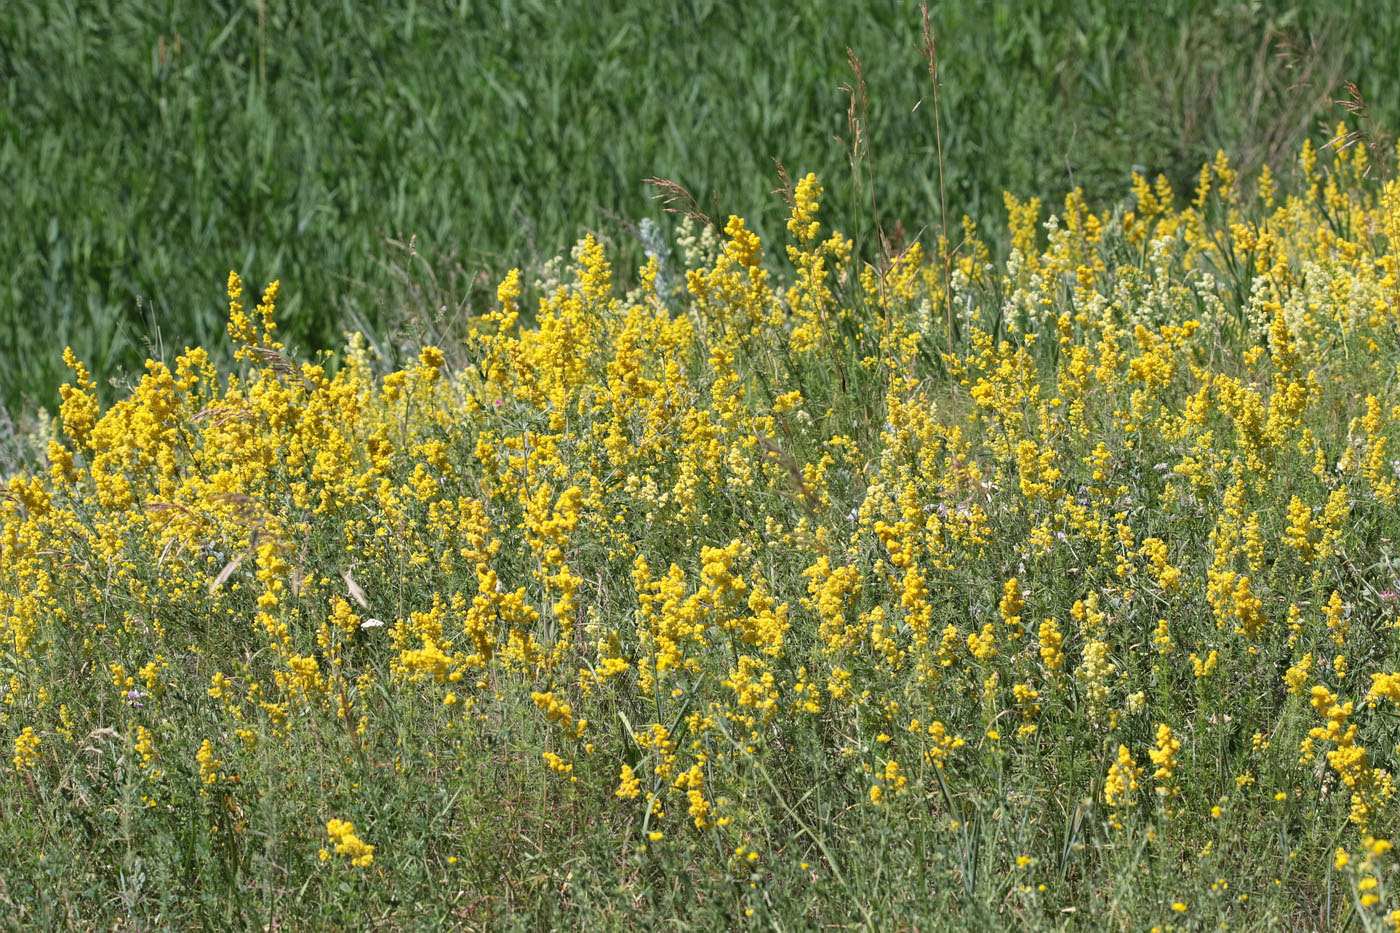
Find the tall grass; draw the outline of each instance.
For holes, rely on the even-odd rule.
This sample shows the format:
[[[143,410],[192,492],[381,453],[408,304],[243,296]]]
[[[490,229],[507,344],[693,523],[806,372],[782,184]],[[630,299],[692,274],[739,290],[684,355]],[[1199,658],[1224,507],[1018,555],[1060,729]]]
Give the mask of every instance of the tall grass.
[[[548,258],[585,229],[607,232],[624,262],[640,258],[629,225],[660,214],[643,179],[662,175],[695,190],[716,215],[742,213],[763,234],[779,233],[771,159],[833,179],[844,169],[846,46],[864,62],[876,183],[888,226],[913,228],[936,214],[935,147],[914,2],[683,3],[609,9],[541,3],[292,4],[267,0],[197,3],[43,1],[0,5],[0,169],[7,217],[0,229],[0,402],[46,404],[61,376],[50,348],[70,343],[100,378],[129,382],[145,355],[213,341],[221,329],[219,286],[229,266],[288,283],[285,330],[303,346],[336,345],[347,319],[391,329],[396,321],[406,254],[386,241],[414,242],[413,274],[437,276],[464,313],[478,275]],[[1079,184],[1093,197],[1117,197],[1134,165],[1181,185],[1219,145],[1241,154],[1246,170],[1292,151],[1326,109],[1341,76],[1360,76],[1386,126],[1398,110],[1382,87],[1400,62],[1398,27],[1374,5],[1168,3],[1148,17],[1125,3],[997,2],[940,4],[932,17],[944,51],[943,138],[949,211],[985,217],[1007,188],[1052,197]],[[867,222],[868,195],[833,189],[830,215],[854,232]]]

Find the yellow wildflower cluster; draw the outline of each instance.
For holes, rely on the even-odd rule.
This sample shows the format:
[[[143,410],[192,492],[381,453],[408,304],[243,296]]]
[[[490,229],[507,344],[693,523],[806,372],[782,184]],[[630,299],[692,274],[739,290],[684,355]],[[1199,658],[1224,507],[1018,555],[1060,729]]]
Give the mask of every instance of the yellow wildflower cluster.
[[[367,867],[373,863],[375,847],[364,843],[356,834],[355,826],[352,822],[333,818],[327,824],[327,833],[334,846],[335,853],[347,857],[355,867]],[[321,861],[328,860],[330,856],[326,849],[320,849]]]
[[[1109,770],[1103,788],[1104,801],[1111,806],[1131,806],[1133,802],[1133,795],[1139,789],[1138,780],[1143,770],[1137,766],[1128,748],[1120,744],[1117,753],[1117,758]]]
[[[34,766],[38,759],[38,753],[41,742],[40,738],[35,734],[32,727],[25,727],[14,740],[14,754],[12,760],[15,769],[19,771],[26,771]]]
[[[1400,269],[1388,240],[1400,187],[1368,181],[1351,160],[1313,155],[1299,194],[1273,182],[1245,185],[1223,156],[1206,166],[1193,199],[1137,176],[1127,205],[1095,213],[1077,191],[1053,207],[1008,196],[1012,258],[1000,268],[970,219],[956,243],[926,242],[868,257],[819,221],[823,187],[809,174],[792,184],[785,276],[741,217],[682,232],[683,271],[654,258],[628,283],[595,237],[533,276],[512,270],[462,333],[387,359],[357,334],[338,356],[302,360],[278,339],[275,282],[254,303],[236,274],[228,278],[230,356],[188,348],[111,397],[77,358],[33,465],[0,488],[0,727],[13,750],[5,798],[126,792],[39,764],[124,755],[122,778],[163,819],[193,806],[221,826],[266,819],[266,801],[294,795],[323,814],[388,781],[487,786],[508,818],[628,835],[619,860],[667,849],[690,879],[765,840],[763,859],[735,858],[755,880],[789,854],[840,870],[827,842],[845,832],[949,832],[971,853],[970,828],[1020,812],[1019,870],[1055,863],[1077,879],[1134,847],[1102,840],[1127,830],[1218,879],[1215,821],[1278,813],[1275,835],[1377,832],[1395,816],[1396,580],[1389,560],[1400,480]],[[375,855],[346,820],[328,822],[332,849],[364,868]],[[476,825],[470,794],[442,796],[454,823]],[[1063,844],[1044,832],[1049,814],[1067,823]],[[1133,806],[1154,785],[1156,806]]]

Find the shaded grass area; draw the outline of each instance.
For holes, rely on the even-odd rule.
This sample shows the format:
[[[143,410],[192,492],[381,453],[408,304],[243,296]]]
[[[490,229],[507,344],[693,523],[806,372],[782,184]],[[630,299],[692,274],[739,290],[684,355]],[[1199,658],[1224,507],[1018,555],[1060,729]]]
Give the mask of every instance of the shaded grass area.
[[[625,259],[639,255],[630,224],[662,214],[643,178],[662,175],[690,187],[711,214],[740,213],[769,238],[782,232],[773,161],[828,179],[830,216],[849,231],[869,230],[871,193],[849,174],[845,85],[851,81],[846,46],[861,57],[869,91],[876,194],[887,227],[901,219],[911,238],[938,210],[934,130],[915,2],[687,3],[598,7],[537,2],[358,4],[87,2],[49,0],[0,8],[0,173],[11,208],[0,233],[0,400],[12,406],[48,405],[63,374],[58,351],[70,344],[100,378],[129,383],[142,358],[190,343],[216,343],[224,319],[220,286],[232,266],[254,281],[284,280],[286,332],[300,345],[337,346],[344,326],[394,327],[406,282],[428,276],[436,300],[457,314],[507,267],[545,260],[586,230],[604,230]],[[1320,120],[1332,120],[1341,78],[1354,78],[1375,99],[1400,69],[1400,31],[1377,6],[1169,3],[1148,18],[1122,3],[997,2],[940,4],[932,11],[942,59],[945,160],[950,210],[985,217],[998,210],[1003,188],[1051,197],[1075,184],[1097,199],[1121,194],[1131,168],[1166,173],[1180,188],[1218,145],[1242,155],[1245,169],[1286,158]],[[1381,125],[1395,125],[1391,100],[1372,100]]]

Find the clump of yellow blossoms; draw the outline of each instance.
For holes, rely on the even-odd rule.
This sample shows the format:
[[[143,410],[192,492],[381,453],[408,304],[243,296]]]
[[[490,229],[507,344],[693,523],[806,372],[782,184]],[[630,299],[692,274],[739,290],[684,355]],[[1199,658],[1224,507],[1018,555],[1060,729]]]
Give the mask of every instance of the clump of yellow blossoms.
[[[1111,806],[1132,806],[1133,796],[1139,787],[1138,780],[1143,770],[1137,766],[1128,748],[1119,744],[1116,760],[1110,768],[1105,781],[1103,791],[1104,801]]]
[[[373,863],[375,847],[364,843],[356,834],[353,822],[333,818],[327,822],[327,833],[334,847],[334,852],[349,859],[355,867],[367,867]],[[320,852],[321,861],[327,861],[331,855],[324,847]]]
[[[12,760],[15,769],[19,771],[26,771],[34,766],[37,762],[41,740],[35,733],[32,727],[25,727],[14,741],[14,754]]]

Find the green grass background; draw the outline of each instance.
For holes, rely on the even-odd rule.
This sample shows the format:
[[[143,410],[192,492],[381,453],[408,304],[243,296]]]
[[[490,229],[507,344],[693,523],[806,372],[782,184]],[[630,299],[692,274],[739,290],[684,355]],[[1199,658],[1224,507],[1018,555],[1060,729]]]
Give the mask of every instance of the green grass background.
[[[534,2],[287,3],[276,0],[129,2],[41,0],[0,4],[0,191],[0,401],[17,411],[53,403],[63,345],[72,345],[103,381],[129,382],[144,356],[221,339],[224,277],[235,267],[254,285],[281,278],[283,327],[302,348],[337,346],[347,325],[383,331],[402,326],[407,305],[445,306],[458,320],[503,270],[552,257],[587,229],[603,232],[625,261],[638,255],[634,223],[664,216],[643,179],[656,174],[686,184],[712,214],[740,213],[769,238],[782,232],[774,158],[794,172],[817,171],[828,184],[827,216],[850,233],[870,230],[870,191],[852,181],[846,142],[847,45],[861,57],[868,86],[875,191],[886,228],[899,218],[912,236],[939,215],[932,106],[915,2],[691,2],[601,5]],[[1002,189],[1054,198],[1076,183],[1100,203],[1120,197],[1134,166],[1188,185],[1202,160],[1224,146],[1253,168],[1267,161],[1286,168],[1302,139],[1337,119],[1342,80],[1356,80],[1383,126],[1397,126],[1400,31],[1392,4],[1162,2],[1149,14],[1119,2],[964,0],[932,6],[942,65],[943,146],[950,212],[998,217]]]

